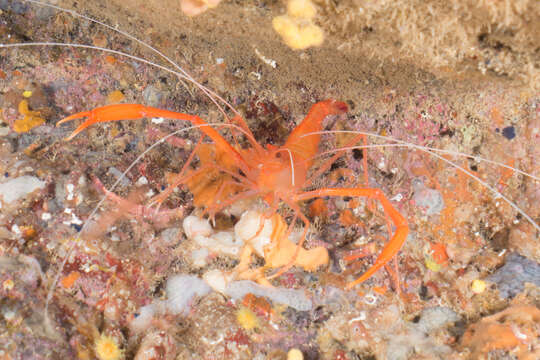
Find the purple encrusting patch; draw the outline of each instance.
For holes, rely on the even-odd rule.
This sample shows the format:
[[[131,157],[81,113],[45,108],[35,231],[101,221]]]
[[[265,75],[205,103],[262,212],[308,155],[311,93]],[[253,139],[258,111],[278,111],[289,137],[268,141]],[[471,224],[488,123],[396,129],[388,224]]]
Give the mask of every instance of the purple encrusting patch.
[[[502,132],[503,136],[509,140],[513,139],[516,135],[515,129],[513,126],[509,126],[504,128],[503,127]]]
[[[505,265],[495,271],[492,275],[488,276],[486,280],[496,283],[498,287],[500,295],[505,299],[513,297],[523,290],[525,281],[540,286],[540,264],[516,253],[512,253],[507,256]]]

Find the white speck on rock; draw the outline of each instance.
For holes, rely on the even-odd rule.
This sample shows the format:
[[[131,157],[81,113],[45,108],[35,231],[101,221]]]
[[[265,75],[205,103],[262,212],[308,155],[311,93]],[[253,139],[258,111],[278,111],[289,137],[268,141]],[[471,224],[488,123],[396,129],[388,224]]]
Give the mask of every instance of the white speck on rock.
[[[209,253],[208,249],[203,248],[192,251],[191,255],[193,263],[193,265],[200,268],[206,266],[207,264],[206,258],[208,257]]]
[[[21,231],[18,225],[16,224],[14,224],[11,229],[14,234],[19,235],[21,234]]]
[[[137,180],[136,185],[139,186],[140,186],[148,184],[148,181],[146,177],[145,176],[142,176]]]

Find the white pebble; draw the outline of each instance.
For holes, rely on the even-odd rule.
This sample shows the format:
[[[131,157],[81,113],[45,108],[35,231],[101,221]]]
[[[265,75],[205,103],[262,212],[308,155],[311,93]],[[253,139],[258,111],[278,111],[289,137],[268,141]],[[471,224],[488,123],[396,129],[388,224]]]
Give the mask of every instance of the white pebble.
[[[45,182],[40,180],[36,177],[25,175],[20,177],[12,179],[6,182],[0,184],[0,196],[5,203],[10,203],[25,197],[28,194],[38,189],[43,189],[45,186]]]
[[[256,211],[245,211],[234,228],[237,240],[244,242],[249,241],[255,251],[259,256],[264,257],[264,247],[271,243],[271,239],[273,228],[271,219],[263,220],[263,214]],[[260,233],[254,238],[258,231]],[[264,226],[262,222],[264,220]]]
[[[146,177],[145,176],[142,176],[137,180],[136,185],[139,186],[140,186],[148,184],[148,181]]]
[[[207,263],[206,258],[207,258],[209,254],[208,250],[203,248],[204,249],[198,249],[193,251],[191,254],[193,265],[197,267],[203,267],[207,265]]]
[[[21,231],[18,225],[16,224],[14,224],[11,229],[14,234],[19,235],[21,234]]]
[[[190,301],[195,295],[199,296],[203,296],[212,290],[204,281],[193,275],[175,275],[168,279],[166,287],[167,299],[167,309],[173,314],[188,314]]]
[[[227,285],[231,282],[233,275],[227,275],[220,270],[216,269],[209,271],[203,275],[203,280],[214,290],[220,293],[225,293]]]
[[[212,229],[209,223],[206,219],[202,219],[192,215],[185,217],[183,224],[183,228],[186,235],[189,239],[194,239],[195,236],[200,235],[206,237],[212,235]]]
[[[192,238],[199,246],[209,249],[210,251],[224,254],[234,256],[238,256],[240,252],[243,242],[236,242],[232,232],[219,232],[209,236],[197,235]]]

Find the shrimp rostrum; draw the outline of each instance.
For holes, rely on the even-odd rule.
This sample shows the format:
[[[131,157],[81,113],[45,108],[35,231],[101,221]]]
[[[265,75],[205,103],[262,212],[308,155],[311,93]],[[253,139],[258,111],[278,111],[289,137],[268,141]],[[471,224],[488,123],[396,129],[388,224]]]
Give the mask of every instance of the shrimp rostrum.
[[[67,139],[71,139],[89,126],[96,123],[150,117],[161,117],[186,121],[199,128],[201,132],[213,141],[215,156],[224,160],[205,163],[201,160],[201,168],[191,172],[186,172],[187,163],[168,189],[158,195],[155,201],[162,201],[173,188],[179,185],[193,183],[193,179],[208,171],[218,171],[227,175],[225,180],[216,188],[212,196],[201,204],[206,206],[205,212],[212,216],[237,201],[257,197],[262,198],[268,206],[268,220],[283,202],[292,210],[294,215],[287,232],[288,237],[297,219],[304,223],[304,229],[293,256],[290,261],[269,278],[279,276],[292,267],[304,242],[311,222],[301,211],[300,202],[321,197],[365,197],[379,202],[388,220],[392,222],[394,228],[389,240],[371,267],[357,279],[347,284],[348,289],[368,279],[396,255],[404,243],[409,231],[405,218],[399,213],[381,190],[377,188],[322,188],[306,191],[344,152],[338,152],[315,168],[313,159],[318,155],[324,119],[328,116],[345,114],[348,109],[345,103],[334,100],[324,100],[313,105],[305,118],[290,134],[282,146],[267,145],[263,146],[256,141],[246,123],[240,116],[236,116],[229,125],[239,130],[247,137],[249,145],[243,147],[229,143],[216,129],[197,116],[134,104],[122,104],[106,106],[72,115],[60,121],[57,125],[81,118],[87,118]],[[194,152],[203,153],[204,145],[200,141]],[[351,140],[351,146],[358,142],[362,136],[358,136]],[[194,157],[190,156],[188,163]],[[388,228],[392,230],[390,222]]]

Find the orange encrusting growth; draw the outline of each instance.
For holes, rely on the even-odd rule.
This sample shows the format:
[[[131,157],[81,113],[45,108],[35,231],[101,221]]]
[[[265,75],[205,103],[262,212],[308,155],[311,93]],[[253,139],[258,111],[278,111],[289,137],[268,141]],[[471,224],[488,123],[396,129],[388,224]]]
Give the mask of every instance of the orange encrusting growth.
[[[263,285],[271,286],[270,282],[265,278],[264,272],[265,268],[269,268],[273,269],[287,266],[292,262],[294,266],[300,267],[307,271],[314,272],[317,268],[328,265],[329,257],[327,249],[321,246],[315,247],[308,250],[298,246],[288,238],[288,227],[286,223],[280,215],[275,213],[268,220],[264,214],[253,211],[249,211],[243,215],[239,223],[245,220],[244,216],[255,218],[260,222],[260,228],[254,235],[250,236],[245,245],[240,256],[240,261],[234,271],[238,274],[238,278],[243,279],[256,281]],[[250,267],[253,253],[260,255],[264,258],[265,262],[264,266],[254,269]],[[269,240],[266,244],[264,238],[268,235]],[[258,250],[262,244],[262,255]],[[266,231],[270,228],[271,234]],[[262,235],[262,239],[258,236]]]
[[[447,263],[449,258],[448,257],[446,250],[446,246],[444,244],[440,243],[433,243],[430,245],[432,252],[431,256],[436,263],[440,265],[446,264]]]
[[[350,209],[344,209],[340,214],[339,218],[339,222],[344,226],[352,226],[357,224],[358,220]]]
[[[195,191],[196,202],[206,207],[211,216],[236,201],[257,196],[262,198],[269,204],[271,213],[276,213],[281,202],[285,203],[294,213],[293,225],[298,218],[304,223],[304,231],[292,255],[283,257],[279,251],[271,256],[275,260],[265,259],[282,268],[268,279],[282,274],[296,264],[304,254],[303,245],[310,223],[298,204],[301,201],[328,196],[366,197],[380,202],[387,217],[393,221],[396,230],[372,266],[358,279],[346,285],[349,289],[371,277],[374,273],[386,264],[398,253],[408,235],[408,226],[406,220],[393,206],[380,189],[372,188],[326,188],[305,192],[301,189],[311,185],[313,180],[322,175],[343,153],[338,152],[320,165],[316,171],[312,171],[313,160],[319,148],[323,120],[329,115],[342,115],[348,110],[345,103],[333,100],[326,100],[314,104],[306,117],[291,133],[282,147],[270,145],[263,147],[257,143],[244,120],[239,115],[233,119],[233,123],[237,124],[249,141],[250,146],[244,148],[234,147],[219,133],[202,119],[196,116],[135,104],[110,105],[72,115],[60,121],[57,125],[84,117],[88,118],[67,139],[71,139],[86,128],[95,123],[147,117],[161,117],[187,121],[196,126],[214,142],[213,148],[199,143],[172,186],[184,184]],[[201,167],[183,177],[183,173],[191,161],[194,154],[198,154],[202,163]],[[284,238],[288,238],[291,228],[285,224]],[[199,189],[197,182],[204,178],[207,185]],[[349,143],[353,145],[361,139],[366,138],[356,137]],[[169,194],[172,189],[167,189],[162,194]],[[364,171],[367,180],[367,166]],[[158,195],[158,201],[164,200]],[[288,249],[282,253],[291,253]]]
[[[63,287],[67,289],[71,288],[78,279],[80,277],[80,273],[77,271],[72,271],[72,272],[61,280],[61,283]]]
[[[41,116],[39,111],[33,111],[29,109],[28,100],[22,100],[19,104],[18,109],[19,113],[24,117],[16,120],[13,125],[13,130],[18,133],[22,133],[27,132],[36,127],[42,125],[45,121]]]

